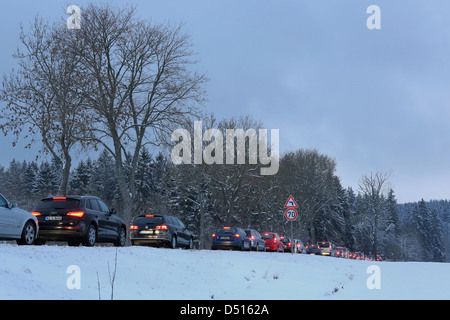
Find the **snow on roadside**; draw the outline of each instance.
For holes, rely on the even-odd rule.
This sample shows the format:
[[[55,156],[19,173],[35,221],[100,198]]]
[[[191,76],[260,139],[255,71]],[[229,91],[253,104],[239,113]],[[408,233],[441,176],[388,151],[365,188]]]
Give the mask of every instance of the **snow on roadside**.
[[[422,263],[377,263],[324,257],[275,253],[197,250],[176,250],[142,247],[117,248],[117,271],[114,286],[114,299],[230,299],[267,300],[289,299],[450,299],[450,264]],[[27,300],[68,299],[105,299],[111,299],[110,273],[114,271],[116,248],[111,247],[77,248],[62,246],[44,246],[22,247],[11,245],[0,245],[0,299],[23,299]],[[366,283],[371,274],[366,273],[369,265],[379,265],[381,273],[381,289],[369,290]],[[79,267],[81,289],[68,289],[67,281],[74,273],[66,273],[71,265]]]

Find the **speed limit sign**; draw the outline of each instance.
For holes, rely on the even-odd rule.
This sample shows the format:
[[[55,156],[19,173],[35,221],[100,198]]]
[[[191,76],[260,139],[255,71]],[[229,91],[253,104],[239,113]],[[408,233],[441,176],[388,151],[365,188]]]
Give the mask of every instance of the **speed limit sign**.
[[[294,208],[290,208],[285,211],[285,218],[289,221],[294,221],[296,220],[298,216],[298,212]]]

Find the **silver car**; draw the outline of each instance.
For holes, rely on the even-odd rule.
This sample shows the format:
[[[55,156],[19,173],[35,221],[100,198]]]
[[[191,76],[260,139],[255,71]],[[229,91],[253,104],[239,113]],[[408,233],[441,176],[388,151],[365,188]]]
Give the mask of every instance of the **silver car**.
[[[18,245],[33,245],[38,234],[39,228],[37,218],[29,212],[21,209],[17,208],[15,203],[9,202],[4,196],[0,194],[0,240],[17,240]]]

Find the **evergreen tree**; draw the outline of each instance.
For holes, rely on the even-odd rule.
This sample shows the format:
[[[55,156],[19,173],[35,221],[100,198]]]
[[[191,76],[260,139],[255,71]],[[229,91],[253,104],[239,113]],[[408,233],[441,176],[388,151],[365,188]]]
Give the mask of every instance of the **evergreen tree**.
[[[88,161],[85,166],[89,177],[85,176],[85,183],[87,183],[86,192],[99,197],[106,202],[109,206],[118,209],[122,209],[119,205],[120,201],[120,194],[117,187],[117,180],[114,168],[114,162],[112,156],[105,149],[100,155],[98,159],[92,163]]]
[[[55,195],[59,188],[58,176],[52,167],[48,162],[43,162],[40,167],[37,179],[37,184],[36,191],[40,198],[51,196]]]
[[[424,261],[445,262],[445,249],[444,247],[442,222],[435,211],[429,210],[424,200],[422,199],[415,208],[413,213],[416,225],[417,234],[421,247],[421,260]]]
[[[70,191],[72,194],[83,195],[89,194],[93,168],[92,162],[89,157],[86,161],[80,161],[80,162],[72,174],[72,178],[70,182]]]
[[[437,211],[433,210],[429,211],[430,215],[430,226],[429,224],[430,239],[431,261],[436,262],[445,262],[446,258],[445,248],[443,226],[442,228],[443,223],[439,217]]]
[[[396,201],[394,190],[390,189],[386,203],[387,208],[386,213],[386,221],[384,229],[384,241],[382,241],[383,246],[382,250],[385,254],[388,259],[393,260],[400,260],[402,256],[402,250],[400,242],[400,221],[399,217],[397,199]]]
[[[14,159],[10,162],[9,166],[5,172],[3,186],[3,195],[12,201],[19,202],[19,197],[21,196],[23,180],[23,174],[25,170],[24,167],[26,167],[26,163],[20,163]]]
[[[37,191],[37,181],[39,170],[39,168],[36,162],[32,161],[26,166],[26,170],[25,170],[23,179],[22,184],[23,195],[26,197],[32,197],[36,195]]]
[[[138,162],[137,170],[135,178],[136,189],[135,204],[135,211],[142,213],[146,211],[152,204],[152,199],[157,187],[155,180],[155,164],[151,155],[147,148],[143,148],[140,154]]]
[[[0,165],[0,192],[1,194],[3,189],[3,193],[5,188],[5,184],[6,176],[5,169],[4,167]]]
[[[345,200],[343,206],[344,229],[344,234],[343,245],[349,249],[353,250],[355,243],[355,229],[353,221],[356,214],[356,196],[352,188],[350,186],[345,192],[344,198]]]

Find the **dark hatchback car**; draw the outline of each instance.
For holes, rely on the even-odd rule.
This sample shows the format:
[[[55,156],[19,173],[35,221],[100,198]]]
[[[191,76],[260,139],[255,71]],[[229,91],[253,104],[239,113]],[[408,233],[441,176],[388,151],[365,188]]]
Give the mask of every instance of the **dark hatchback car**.
[[[243,251],[244,250],[250,250],[250,240],[245,232],[242,228],[234,227],[224,227],[218,229],[212,236],[212,243],[211,250],[222,249],[235,249]]]
[[[130,227],[130,237],[132,245],[142,245],[167,246],[171,248],[182,247],[193,249],[194,247],[194,235],[178,218],[169,215],[155,214],[143,215],[134,218],[132,225]]]
[[[295,244],[293,240],[293,239],[290,238],[285,236],[282,236],[280,237],[283,244],[284,252],[287,253],[293,253],[295,248]]]
[[[251,250],[260,251],[266,251],[266,246],[265,242],[262,238],[260,234],[256,230],[252,229],[245,229],[245,232],[249,239],[250,240]]]
[[[322,255],[322,251],[321,251],[320,247],[314,244],[311,244],[306,246],[306,253],[312,255]]]
[[[98,242],[108,242],[112,243],[116,246],[124,246],[126,241],[126,225],[123,220],[116,216],[114,209],[109,209],[107,205],[97,197],[89,196],[69,196],[65,197],[52,197],[41,200],[37,205],[33,213],[38,219],[40,230],[36,244],[45,244],[46,241],[67,241],[70,246],[79,246],[81,242],[85,246],[93,246]]]

